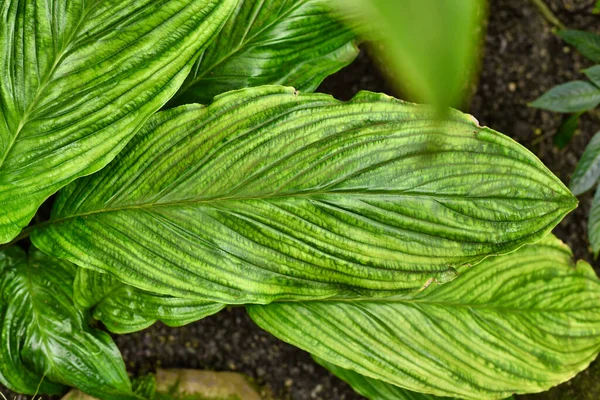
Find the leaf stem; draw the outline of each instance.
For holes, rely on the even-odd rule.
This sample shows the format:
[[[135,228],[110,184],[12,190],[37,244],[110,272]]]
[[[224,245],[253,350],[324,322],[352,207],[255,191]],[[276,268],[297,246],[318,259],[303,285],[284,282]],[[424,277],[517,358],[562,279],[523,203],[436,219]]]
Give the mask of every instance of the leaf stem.
[[[11,241],[7,243],[3,244],[0,244],[0,250],[3,250],[8,248],[14,245],[18,242],[29,237],[32,232],[37,228],[41,226],[45,225],[50,221],[45,221],[43,222],[37,223],[33,225],[31,225],[23,229],[20,234]]]
[[[566,27],[558,18],[547,5],[543,0],[531,0],[532,3],[537,7],[539,11],[546,20],[556,28],[560,30],[568,29]]]

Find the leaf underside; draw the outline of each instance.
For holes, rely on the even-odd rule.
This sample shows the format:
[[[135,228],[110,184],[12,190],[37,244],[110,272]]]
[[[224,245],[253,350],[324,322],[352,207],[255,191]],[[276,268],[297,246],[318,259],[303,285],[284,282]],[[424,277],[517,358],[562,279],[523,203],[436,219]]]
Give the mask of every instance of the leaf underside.
[[[303,92],[310,92],[316,89],[324,78],[349,64],[358,54],[354,33],[330,16],[331,0],[274,0],[266,1],[240,0],[237,8],[227,22],[220,34],[196,62],[190,74],[170,105],[177,105],[194,102],[208,104],[216,95],[232,90],[267,84],[292,86]]]
[[[347,104],[321,94],[299,94],[291,88],[261,87],[224,94],[208,107],[192,104],[156,114],[110,166],[65,188],[57,198],[50,222],[33,232],[32,241],[46,252],[72,261],[83,267],[112,273],[122,282],[157,293],[232,303],[266,303],[278,299],[374,295],[380,296],[419,289],[433,278],[444,283],[457,275],[455,270],[488,256],[507,252],[545,236],[577,202],[559,180],[549,172],[535,156],[509,138],[487,128],[479,127],[471,117],[455,111],[439,122],[433,108],[406,103],[378,94],[363,92]]]
[[[145,0],[135,1],[107,0],[103,1],[81,0],[66,1],[2,1],[0,8],[2,19],[0,26],[0,160],[0,244],[10,241],[27,225],[43,201],[73,180],[101,169],[120,151],[145,121],[175,93],[184,80],[197,57],[217,32],[236,5],[236,0],[177,0],[169,1]]]
[[[64,385],[77,387],[84,391],[104,399],[120,400],[133,398],[130,384],[120,352],[107,333],[88,327],[87,322],[88,316],[74,306],[72,286],[77,267],[68,262],[55,259],[33,249],[28,257],[19,247],[12,247],[0,253],[1,290],[0,315],[1,332],[0,349],[0,381],[12,390],[27,394],[42,393],[57,394],[63,392]]]
[[[274,303],[266,306],[252,305],[247,307],[250,315],[257,324],[276,336],[329,362],[369,377],[400,386],[412,391],[472,399],[501,399],[516,393],[540,392],[569,379],[587,367],[600,351],[600,283],[590,265],[581,261],[574,267],[569,249],[552,235],[540,243],[526,246],[510,255],[488,259],[461,274],[455,281],[435,288],[431,287],[418,294],[381,299],[337,299]]]

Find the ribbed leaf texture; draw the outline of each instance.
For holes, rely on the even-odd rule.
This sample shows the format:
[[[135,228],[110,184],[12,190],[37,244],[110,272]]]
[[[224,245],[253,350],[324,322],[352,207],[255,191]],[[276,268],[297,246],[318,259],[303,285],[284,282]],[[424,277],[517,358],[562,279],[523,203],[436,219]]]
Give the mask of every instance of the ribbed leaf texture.
[[[218,31],[237,4],[237,0],[179,0],[167,1],[77,0],[71,1],[28,0],[24,1],[4,1],[0,3],[0,136],[0,243],[9,242],[27,224],[43,201],[75,178],[95,172],[107,164],[124,146],[145,121],[177,91],[198,56]]]
[[[439,397],[422,393],[412,392],[394,385],[362,375],[350,370],[339,367],[317,357],[313,357],[317,363],[321,365],[330,371],[336,376],[346,382],[359,394],[370,400],[454,400],[446,397]]]
[[[587,367],[600,351],[600,282],[589,264],[581,261],[574,266],[569,249],[552,235],[538,244],[527,246],[509,255],[488,259],[464,272],[455,281],[438,287],[434,284],[418,294],[379,299],[333,299],[317,301],[283,302],[265,306],[255,305],[248,306],[249,314],[258,325],[280,338],[340,367],[418,392],[472,399],[501,399],[516,393],[540,392],[569,379]]]
[[[186,299],[152,293],[124,284],[109,274],[103,274],[79,267],[74,284],[74,299],[76,304],[84,310],[92,309],[94,318],[101,321],[111,332],[121,334],[135,332],[146,328],[159,320],[169,326],[181,326],[199,320],[216,313],[224,308],[224,304],[194,299]]]
[[[223,94],[210,106],[187,105],[155,115],[112,164],[95,175],[79,180],[61,192],[55,204],[50,222],[32,232],[32,241],[46,252],[75,262],[82,267],[110,272],[129,285],[158,293],[236,303],[251,302],[264,303],[283,298],[311,298],[338,295],[380,295],[417,290],[434,278],[443,283],[456,277],[456,268],[477,262],[488,255],[508,252],[542,237],[577,204],[572,194],[531,153],[506,136],[476,124],[471,116],[453,111],[441,122],[432,108],[402,102],[383,95],[364,92],[345,104],[323,94],[299,94],[291,88],[261,87]]]
[[[358,54],[354,33],[331,16],[331,0],[272,0],[266,1],[240,0],[237,8],[217,38],[197,61],[183,86],[170,104],[175,105],[198,102],[207,105],[216,95],[232,90],[268,84],[291,85],[302,92],[314,91],[324,78],[349,64]]]
[[[76,267],[70,263],[47,256],[34,248],[28,256],[19,247],[12,247],[0,253],[1,298],[0,307],[1,338],[0,343],[0,381],[12,390],[27,394],[42,393],[57,394],[66,389],[61,384],[76,387],[99,398],[119,400],[136,398],[131,391],[131,385],[118,349],[108,334],[87,326],[88,315],[77,309],[73,303],[72,288]]]

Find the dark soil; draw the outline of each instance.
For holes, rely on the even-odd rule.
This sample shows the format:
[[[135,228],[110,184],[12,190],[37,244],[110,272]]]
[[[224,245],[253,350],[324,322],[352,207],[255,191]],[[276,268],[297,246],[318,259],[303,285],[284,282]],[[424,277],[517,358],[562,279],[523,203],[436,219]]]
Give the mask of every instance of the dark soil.
[[[583,77],[579,71],[590,64],[553,34],[550,26],[527,0],[492,0],[480,78],[467,111],[474,115],[482,124],[507,134],[533,151],[562,181],[567,182],[588,141],[600,127],[600,113],[587,114],[582,119],[579,131],[565,150],[558,150],[553,144],[553,137],[564,116],[528,108],[526,104],[556,84]],[[157,367],[195,368],[244,372],[262,387],[265,398],[303,400],[307,399],[348,400],[361,399],[349,387],[312,361],[308,354],[276,339],[253,324],[241,308],[235,308],[181,328],[171,328],[158,324],[142,332],[115,337],[130,372],[135,375],[151,372]],[[362,89],[395,94],[364,50],[356,63],[324,81],[320,90],[341,99],[348,99]],[[591,368],[571,381],[547,393],[526,398],[559,400],[600,399],[600,364],[595,362]],[[566,218],[554,232],[570,245],[576,256],[591,261],[586,235],[586,221],[591,201],[591,194],[580,197],[580,207]],[[569,28],[600,31],[600,17],[590,14],[595,0],[550,0],[549,5]],[[14,398],[12,393],[4,391],[9,399]],[[598,272],[600,262],[592,262]]]

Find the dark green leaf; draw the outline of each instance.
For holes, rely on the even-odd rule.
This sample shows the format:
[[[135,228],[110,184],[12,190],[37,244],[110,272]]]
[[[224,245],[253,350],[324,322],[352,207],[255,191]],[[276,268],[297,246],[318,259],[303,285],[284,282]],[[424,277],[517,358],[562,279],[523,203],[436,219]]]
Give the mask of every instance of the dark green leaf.
[[[175,93],[189,72],[196,58],[218,31],[235,6],[237,0],[174,0],[170,1],[142,0],[131,1],[115,0],[96,1],[88,0],[25,0],[0,2],[0,137],[0,243],[5,243],[14,238],[31,219],[42,202],[62,187],[78,177],[91,174],[106,165],[125,145],[146,120]]]
[[[532,107],[558,112],[573,113],[585,111],[595,108],[600,102],[600,88],[586,81],[574,81],[556,86],[545,93],[529,105]]]
[[[592,188],[596,183],[600,177],[600,132],[597,132],[589,143],[586,148],[573,173],[569,187],[573,194],[577,196],[584,193]]]
[[[347,382],[356,392],[370,400],[441,400],[446,399],[451,400],[445,396],[444,398],[422,393],[412,392],[394,385],[387,383],[383,381],[367,377],[351,370],[342,368],[337,366],[317,357],[313,356],[315,361],[330,371],[339,378]]]
[[[0,253],[1,291],[0,316],[1,320],[0,363],[0,381],[9,388],[20,393],[33,394],[37,392],[44,393],[60,393],[63,387],[56,383],[77,387],[86,392],[104,399],[124,400],[134,398],[126,371],[118,349],[106,333],[91,328],[86,324],[87,316],[76,308],[72,299],[72,288],[76,267],[68,262],[55,259],[33,249],[28,258],[21,248],[13,247]]]
[[[600,251],[600,186],[596,191],[594,198],[592,202],[591,209],[588,218],[588,234],[593,253],[596,257]]]
[[[546,235],[577,203],[566,187],[531,153],[505,135],[477,125],[472,117],[453,110],[440,122],[435,109],[403,102],[378,94],[363,92],[347,104],[321,94],[298,94],[293,88],[259,87],[221,95],[210,107],[191,105],[156,114],[112,164],[96,175],[79,180],[62,191],[55,203],[51,221],[31,234],[33,242],[47,252],[72,261],[83,267],[111,272],[124,282],[145,290],[181,297],[194,297],[230,303],[267,302],[280,298],[310,298],[337,295],[382,295],[419,289],[432,278],[447,282],[456,275],[455,269],[474,263],[489,255],[508,252]]]
[[[454,281],[442,286],[434,284],[418,294],[376,299],[333,298],[320,300],[274,303],[266,306],[248,305],[249,314],[256,323],[276,336],[329,362],[346,369],[418,392],[472,399],[500,399],[516,393],[529,393],[542,391],[567,380],[587,367],[600,351],[600,282],[589,264],[581,260],[575,267],[568,248],[551,235],[537,244],[526,246],[509,255],[487,259],[463,273]]]
[[[600,87],[600,65],[596,65],[594,66],[584,70],[583,71],[586,75],[595,85]]]
[[[292,86],[303,92],[314,91],[324,78],[350,63],[358,53],[352,32],[331,17],[331,0],[274,0],[266,1],[240,0],[238,7],[226,24],[222,32],[196,63],[190,75],[171,104],[175,105],[196,102],[205,104],[210,102],[214,96],[231,90],[268,84],[278,84]]]
[[[103,322],[106,327],[112,332],[122,334],[142,330],[159,320],[169,326],[181,326],[216,313],[226,306],[223,304],[199,300],[178,298],[144,291],[122,283],[113,276],[79,268],[74,285],[74,297],[76,304],[84,310],[93,309],[94,318]]]
[[[577,113],[570,116],[563,122],[554,136],[553,139],[554,144],[560,149],[564,149],[571,141],[579,125],[579,119],[582,113]]]
[[[584,56],[594,62],[600,62],[600,35],[593,33],[584,31],[572,30],[564,30],[557,33],[566,42],[574,47]]]

